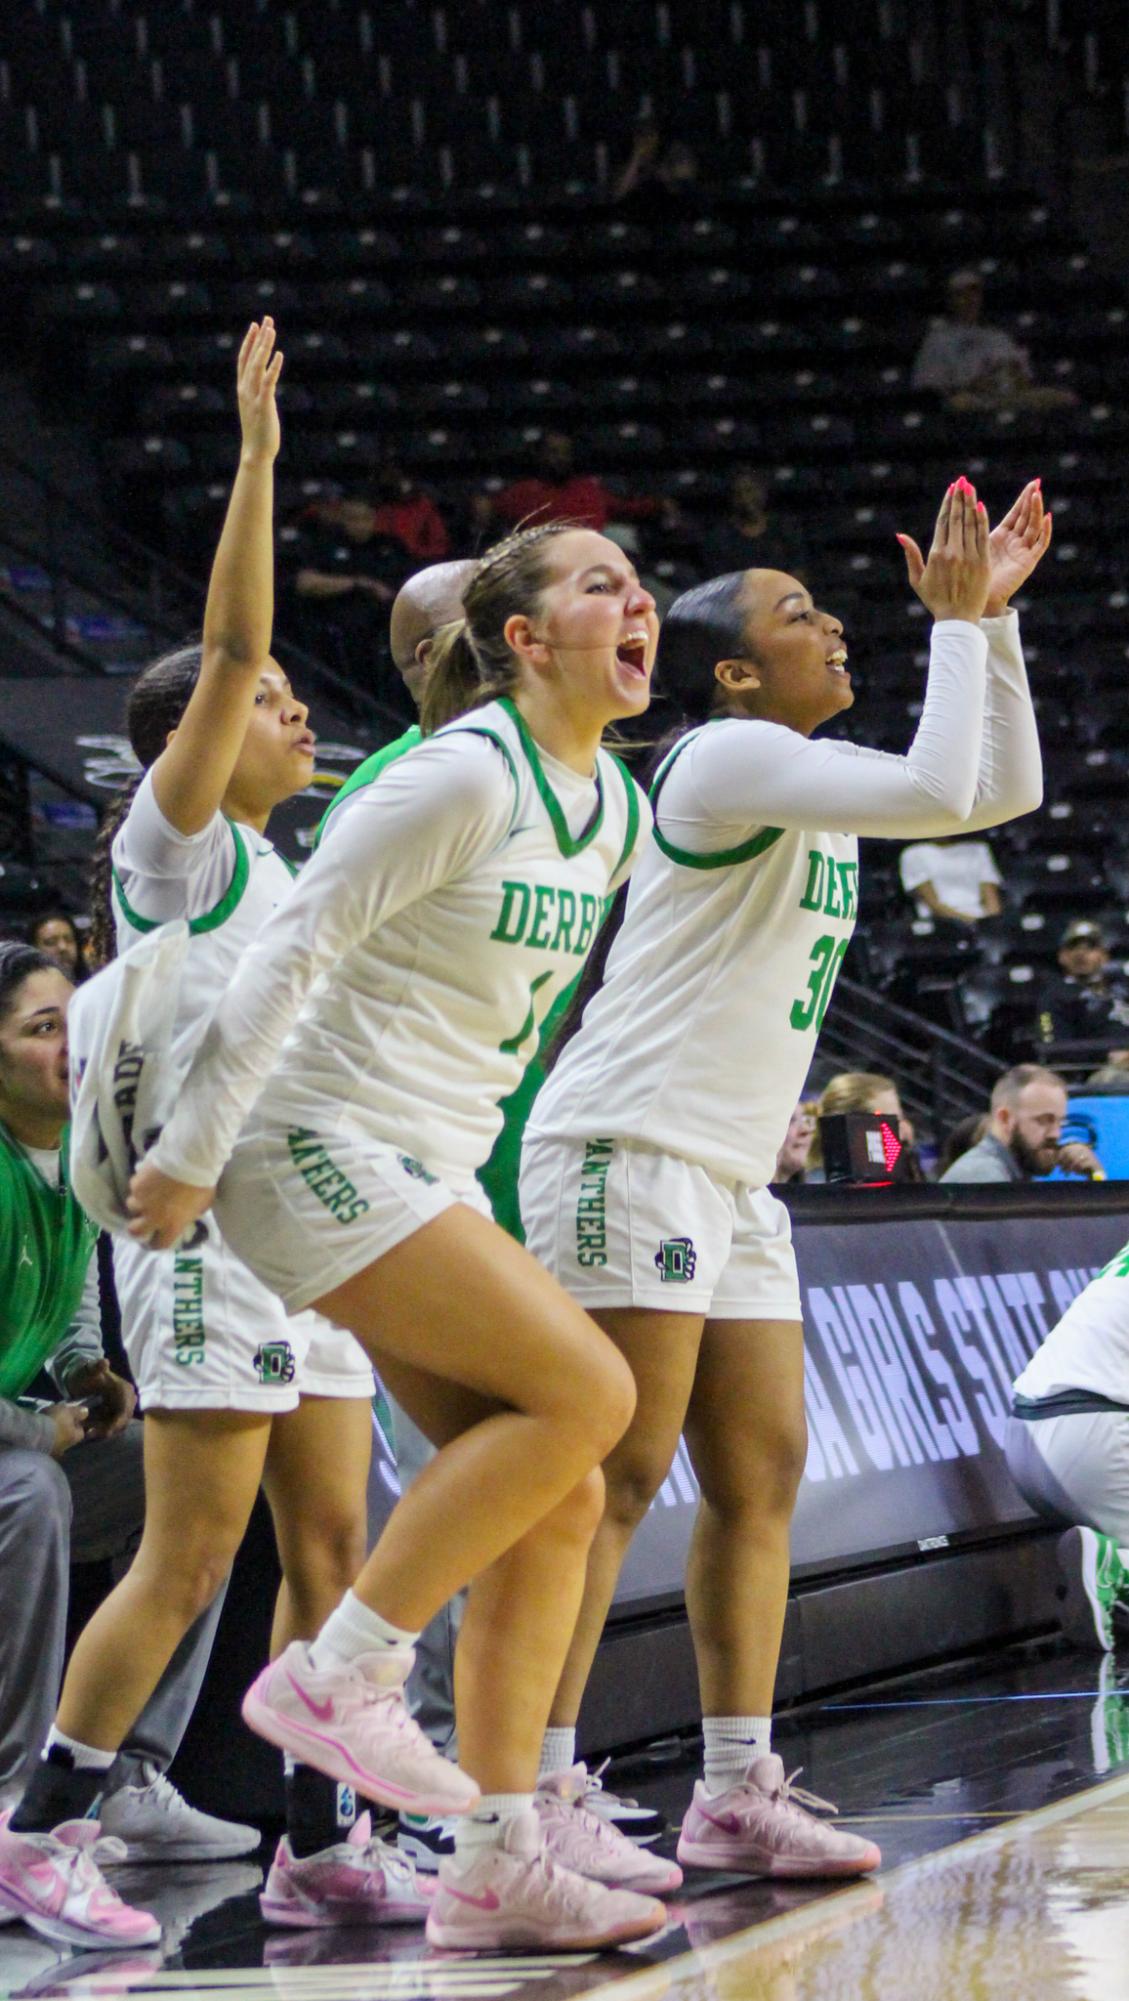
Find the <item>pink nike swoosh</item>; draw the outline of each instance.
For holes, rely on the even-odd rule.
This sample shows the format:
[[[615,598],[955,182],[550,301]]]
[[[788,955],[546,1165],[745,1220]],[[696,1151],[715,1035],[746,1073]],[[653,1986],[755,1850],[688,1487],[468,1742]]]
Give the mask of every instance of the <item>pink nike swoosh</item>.
[[[743,1831],[740,1820],[733,1814],[728,1812],[718,1815],[707,1814],[699,1805],[699,1811],[708,1822],[728,1834],[737,1835]]]
[[[333,1716],[333,1699],[329,1698],[323,1703],[316,1702],[307,1694],[290,1672],[286,1670],[287,1679],[294,1691],[316,1719],[322,1722],[329,1722]]]
[[[441,1885],[448,1893],[459,1901],[486,1911],[497,1911],[500,1907],[500,1900],[496,1893],[489,1891],[480,1896],[473,1896],[455,1889],[448,1881]]]

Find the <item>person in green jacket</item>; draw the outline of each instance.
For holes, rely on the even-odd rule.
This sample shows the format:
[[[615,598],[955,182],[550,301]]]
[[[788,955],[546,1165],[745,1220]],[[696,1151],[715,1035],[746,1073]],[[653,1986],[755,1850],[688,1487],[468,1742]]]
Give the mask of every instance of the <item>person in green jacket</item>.
[[[78,1205],[69,1183],[66,1011],[74,987],[54,959],[26,943],[2,942],[0,946],[0,1608],[0,1811],[15,1803],[34,1767],[56,1706],[63,1665],[70,1563],[110,1558],[126,1565],[140,1538],[144,1509],[141,1434],[132,1385],[114,1372],[102,1349],[95,1226]],[[103,1833],[124,1839],[131,1860],[217,1859],[257,1845],[257,1830],[214,1819],[188,1806],[164,1775],[184,1734],[207,1665],[220,1603],[191,1628],[109,1774],[100,1814]],[[26,1394],[45,1369],[58,1387],[57,1399],[33,1400]]]

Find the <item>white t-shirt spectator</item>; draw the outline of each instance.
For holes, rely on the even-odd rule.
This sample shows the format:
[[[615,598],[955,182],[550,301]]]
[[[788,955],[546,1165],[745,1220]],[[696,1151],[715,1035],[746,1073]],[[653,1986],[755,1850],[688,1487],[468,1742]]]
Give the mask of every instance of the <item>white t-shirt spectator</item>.
[[[918,842],[902,850],[899,867],[903,887],[910,896],[923,884],[931,883],[940,901],[964,917],[979,919],[985,914],[981,893],[982,884],[1002,885],[1002,879],[988,843],[980,841]],[[917,911],[923,918],[931,915],[928,905],[918,898]]]
[[[943,318],[933,324],[922,343],[914,363],[912,380],[914,388],[934,390],[943,395],[975,388],[984,378],[1002,369],[1014,370],[1022,376],[1028,373],[1024,352],[1004,330],[977,324],[967,325]]]

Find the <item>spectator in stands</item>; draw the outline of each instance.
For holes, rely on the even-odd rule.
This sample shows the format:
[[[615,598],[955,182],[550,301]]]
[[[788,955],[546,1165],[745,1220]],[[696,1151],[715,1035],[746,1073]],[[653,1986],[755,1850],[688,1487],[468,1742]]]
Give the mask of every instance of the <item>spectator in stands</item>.
[[[610,520],[651,519],[660,518],[674,524],[679,516],[675,503],[652,496],[624,496],[612,492],[599,477],[576,472],[573,442],[564,432],[548,431],[542,438],[535,472],[507,486],[495,495],[480,494],[473,503],[474,526],[482,533],[511,528],[530,517],[537,521],[572,520],[603,533]]]
[[[1059,971],[1045,986],[1038,999],[1037,1039],[1045,1045],[1068,1041],[1108,1041],[1109,1045],[1129,1043],[1129,982],[1122,967],[1112,966],[1106,937],[1101,927],[1088,919],[1072,920],[1062,935],[1057,955]]]
[[[54,906],[38,913],[29,926],[27,936],[30,944],[53,959],[73,983],[77,984],[86,977],[81,941],[74,918],[60,907]]]
[[[1065,1634],[1089,1651],[1111,1652],[1115,1642],[1115,1614],[1129,1614],[1129,1265],[1128,1245],[1072,1302],[1014,1383],[1012,1409],[1004,1439],[1008,1468],[1020,1492],[1038,1514],[1068,1529],[1057,1547],[1066,1587],[1060,1617]]]
[[[947,1134],[939,1152],[937,1163],[937,1180],[943,1180],[951,1166],[971,1149],[976,1146],[983,1137],[988,1123],[988,1113],[982,1112],[968,1115],[957,1123]]]
[[[769,486],[764,477],[749,466],[739,466],[732,473],[726,511],[702,536],[699,559],[705,575],[720,575],[756,567],[774,569],[803,578],[808,557],[801,533],[790,526],[785,534],[773,521],[769,509]]]
[[[1110,1052],[1105,1062],[1085,1079],[1085,1094],[1112,1095],[1129,1094],[1129,1050],[1116,1050]]]
[[[127,1562],[138,1543],[144,1515],[141,1424],[132,1421],[136,1398],[131,1385],[113,1372],[102,1350],[95,1246],[97,1234],[70,1191],[67,1160],[68,1109],[66,1015],[73,985],[51,957],[26,943],[0,943],[0,1239],[4,1285],[0,1308],[0,1704],[0,1807],[12,1805],[35,1767],[54,1712],[63,1668],[70,1562],[110,1558]],[[256,1847],[258,1830],[211,1818],[189,1807],[164,1776],[183,1735],[203,1677],[223,1594],[191,1628],[109,1772],[100,1814],[103,1833],[124,1836],[136,1860],[213,1860]],[[26,1394],[45,1366],[60,1392],[44,1404]]]
[[[816,1107],[817,1120],[850,1112],[869,1112],[898,1120],[905,1159],[900,1168],[900,1178],[911,1181],[923,1181],[925,1176],[917,1155],[914,1125],[904,1110],[895,1080],[882,1074],[861,1072],[841,1072],[831,1078],[821,1094]],[[823,1180],[821,1144],[818,1125],[810,1156],[812,1166],[820,1172],[808,1178]]]
[[[357,495],[315,503],[304,515],[291,556],[298,559],[291,586],[295,595],[297,636],[315,652],[325,653],[336,667],[354,682],[371,684],[378,664],[387,659],[388,607],[408,566],[403,548],[375,531],[376,510],[366,497]]]
[[[778,1153],[772,1186],[795,1185],[804,1182],[809,1156],[816,1133],[816,1102],[805,1098],[799,1102],[792,1114],[784,1141]]]
[[[378,468],[375,478],[377,503],[372,512],[372,531],[375,536],[397,543],[407,556],[420,563],[435,563],[447,557],[450,547],[450,535],[436,502],[420,488],[393,458],[387,457]]]
[[[666,141],[658,123],[651,113],[643,113],[636,122],[631,154],[613,183],[611,198],[616,203],[629,201],[636,210],[660,212],[692,190],[698,180],[698,160],[691,147],[677,138]]]
[[[950,409],[993,411],[1006,408],[1059,409],[1074,406],[1078,399],[1072,390],[1033,383],[1029,356],[1004,329],[982,325],[983,281],[974,269],[954,271],[948,282],[948,316],[933,323],[921,344],[913,366],[913,387],[936,391]]]
[[[988,843],[978,838],[913,843],[901,851],[899,866],[903,889],[916,900],[917,913],[921,918],[930,916],[971,928],[987,917],[998,916],[1002,909],[1001,876]]]
[[[1101,1163],[1090,1148],[1079,1142],[1062,1143],[1061,1132],[1067,1109],[1067,1091],[1062,1079],[1053,1071],[1037,1064],[1021,1064],[999,1077],[992,1091],[986,1129],[981,1139],[952,1163],[940,1178],[944,1183],[984,1184],[1028,1181],[1049,1175],[1057,1165],[1071,1174],[1102,1178]]]

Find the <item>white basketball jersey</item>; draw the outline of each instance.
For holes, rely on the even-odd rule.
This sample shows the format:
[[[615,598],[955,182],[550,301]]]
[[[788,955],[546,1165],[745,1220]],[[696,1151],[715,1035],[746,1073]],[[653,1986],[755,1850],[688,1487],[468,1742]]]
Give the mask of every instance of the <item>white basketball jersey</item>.
[[[755,722],[719,720],[687,733],[660,769],[654,792],[657,825],[631,882],[625,921],[610,953],[603,986],[588,1005],[581,1028],[565,1049],[533,1106],[527,1130],[538,1135],[631,1140],[685,1156],[725,1179],[763,1187],[770,1180],[790,1116],[805,1084],[817,1037],[856,921],[858,877],[857,838],[852,834],[760,828],[738,845],[707,854],[678,848],[662,835],[662,788],[672,768],[707,732],[761,729]]]
[[[151,773],[147,773],[112,844],[113,906],[118,952],[123,953],[140,938],[177,917],[189,921],[189,939],[171,1048],[175,1064],[187,1066],[243,952],[293,884],[294,871],[264,835],[217,812],[201,833],[183,836],[164,818],[154,796]]]
[[[1090,1391],[1120,1403],[1129,1404],[1129,1246],[1125,1247],[1069,1306],[1013,1386],[1018,1394],[1035,1400],[1074,1390]]]

